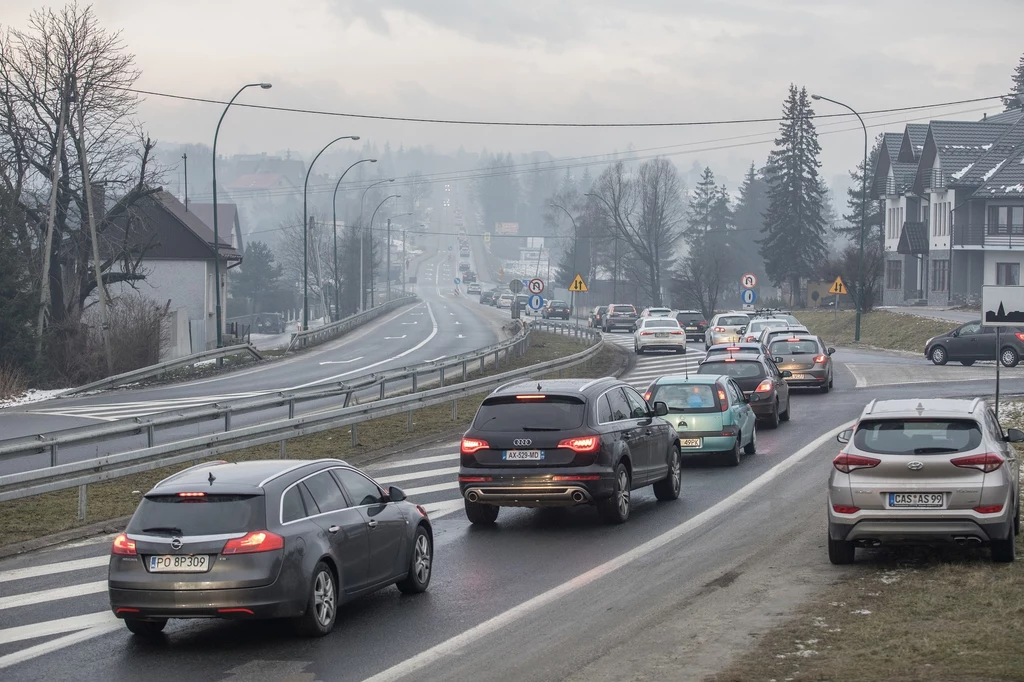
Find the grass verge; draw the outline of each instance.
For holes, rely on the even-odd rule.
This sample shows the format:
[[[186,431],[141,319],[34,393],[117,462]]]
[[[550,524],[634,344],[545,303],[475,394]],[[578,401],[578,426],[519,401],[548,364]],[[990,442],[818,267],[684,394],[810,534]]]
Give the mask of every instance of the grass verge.
[[[923,353],[926,342],[932,337],[946,332],[955,327],[957,323],[886,311],[873,311],[862,314],[860,344],[886,349]],[[800,311],[795,315],[812,333],[818,335],[829,345],[844,346],[855,345],[855,311],[839,311],[838,315],[830,311]]]
[[[88,515],[84,521],[77,521],[77,489],[66,490],[8,502],[0,503],[0,547],[85,525],[131,515],[139,502],[133,491],[146,491],[161,479],[189,465],[180,465],[129,476],[88,486]],[[359,446],[352,446],[350,426],[288,440],[287,457],[293,459],[312,459],[324,457],[338,457],[360,465],[401,444],[448,436],[457,437],[465,430],[486,392],[458,399],[457,417],[453,419],[452,404],[448,403],[416,410],[413,414],[413,427],[410,432],[405,414],[364,422],[358,425]],[[534,331],[530,348],[523,357],[502,364],[502,372],[566,356],[580,351],[584,346],[564,336]],[[589,363],[561,372],[564,377],[594,377],[615,374],[623,365],[626,353],[607,343]],[[273,444],[237,451],[221,458],[230,461],[246,461],[279,457],[279,445]],[[446,381],[446,386],[458,382]]]
[[[858,553],[858,563],[848,570],[837,569],[838,582],[818,599],[802,608],[794,618],[765,634],[754,648],[711,679],[717,682],[832,680],[847,682],[873,682],[879,680],[898,680],[902,682],[995,681],[1024,680],[1024,650],[1019,645],[1021,629],[1024,625],[1024,560],[1009,564],[993,564],[987,549],[941,548],[892,548]],[[1018,403],[1001,410],[1004,426],[1024,427],[1024,404]],[[1018,557],[1024,557],[1024,536],[1017,537]]]

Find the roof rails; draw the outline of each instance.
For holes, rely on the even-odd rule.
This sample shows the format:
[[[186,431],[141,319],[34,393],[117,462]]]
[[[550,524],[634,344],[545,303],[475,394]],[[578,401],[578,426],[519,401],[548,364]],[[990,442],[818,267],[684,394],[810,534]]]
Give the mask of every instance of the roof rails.
[[[878,401],[877,399],[872,399],[865,408],[864,413],[867,414],[871,414],[875,406]]]
[[[969,413],[974,413],[977,408],[982,401],[982,397],[976,397],[973,401],[969,409]]]
[[[163,479],[153,486],[155,488],[159,487],[164,484],[192,470],[203,467],[213,465],[219,465],[229,463],[225,460],[214,460],[193,465],[182,470],[174,473]]]
[[[302,461],[279,471],[269,476],[258,484],[258,487],[262,488],[269,482],[288,473],[309,465],[322,461],[328,461],[337,462],[344,465],[348,464],[347,462],[338,458],[318,458],[320,459],[309,461]]]

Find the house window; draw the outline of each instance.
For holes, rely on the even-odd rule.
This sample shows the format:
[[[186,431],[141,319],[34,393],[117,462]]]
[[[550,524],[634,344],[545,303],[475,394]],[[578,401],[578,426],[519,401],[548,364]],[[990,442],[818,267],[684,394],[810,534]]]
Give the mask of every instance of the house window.
[[[932,260],[931,285],[931,291],[936,292],[944,292],[948,291],[949,277],[949,260]]]
[[[886,275],[886,287],[889,289],[902,289],[902,262],[896,260],[886,261],[887,270]]]
[[[989,225],[988,234],[1024,234],[1024,206],[989,206]]]
[[[1017,286],[1020,284],[1020,263],[996,263],[996,285]]]

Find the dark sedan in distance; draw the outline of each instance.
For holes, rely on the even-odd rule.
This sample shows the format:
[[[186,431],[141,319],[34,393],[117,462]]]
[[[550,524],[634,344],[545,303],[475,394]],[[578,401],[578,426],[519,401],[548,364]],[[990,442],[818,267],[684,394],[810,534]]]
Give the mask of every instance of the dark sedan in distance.
[[[300,634],[323,637],[333,629],[339,605],[394,583],[404,593],[424,592],[430,582],[433,551],[432,528],[425,509],[409,502],[396,486],[385,490],[361,472],[339,459],[317,460],[261,460],[236,463],[214,462],[191,467],[162,480],[144,495],[125,532],[114,538],[108,572],[108,590],[111,609],[134,635],[157,637],[170,618],[291,618]]]
[[[560,318],[566,320],[570,320],[571,308],[567,302],[560,300],[550,300],[542,309],[542,318],[547,319]]]
[[[994,360],[998,357],[1005,367],[1017,366],[1024,351],[1024,328],[1004,327],[999,334],[999,349],[997,354],[997,336],[996,327],[983,326],[980,320],[961,325],[944,334],[929,339],[925,344],[924,355],[936,365],[944,365],[951,359],[969,367],[979,360]]]

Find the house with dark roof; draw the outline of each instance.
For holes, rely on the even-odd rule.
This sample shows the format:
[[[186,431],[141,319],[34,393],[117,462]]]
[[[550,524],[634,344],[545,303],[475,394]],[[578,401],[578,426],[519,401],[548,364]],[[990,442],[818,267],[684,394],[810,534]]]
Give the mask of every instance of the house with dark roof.
[[[933,121],[928,124],[908,124],[902,135],[885,133],[874,173],[871,197],[885,202],[883,305],[923,304],[936,305],[980,301],[983,284],[1020,284],[1020,273],[1024,260],[1024,118],[1019,110],[975,121]]]

